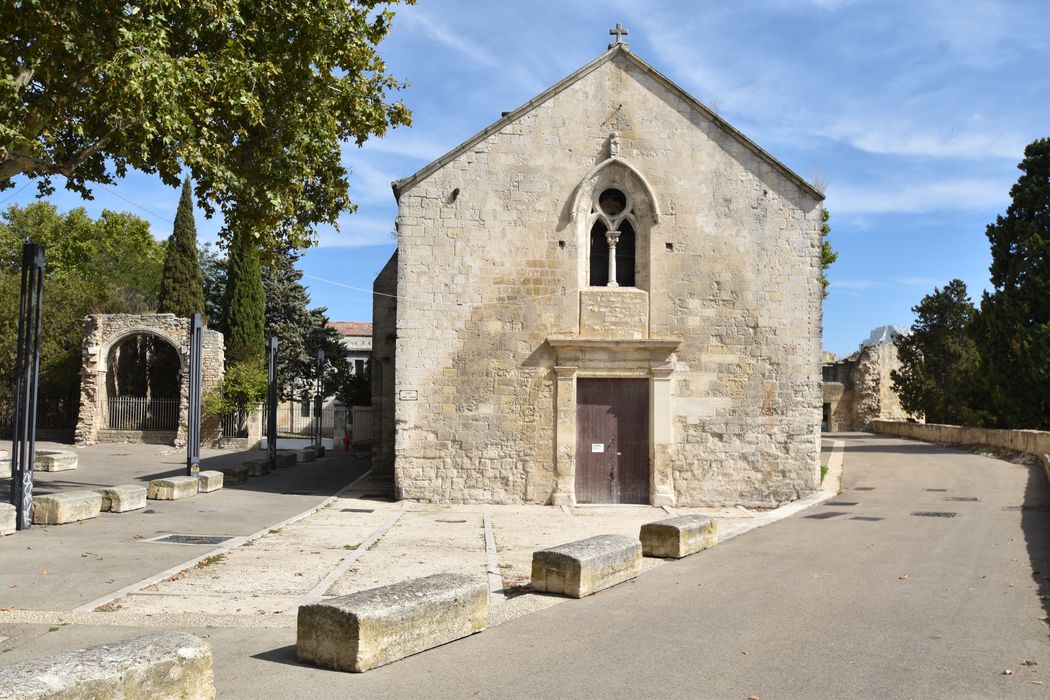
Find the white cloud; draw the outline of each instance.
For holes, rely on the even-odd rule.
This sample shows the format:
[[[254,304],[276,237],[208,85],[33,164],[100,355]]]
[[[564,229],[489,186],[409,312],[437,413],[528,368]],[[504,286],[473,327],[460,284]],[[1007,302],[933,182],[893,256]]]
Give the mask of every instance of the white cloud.
[[[827,208],[837,214],[915,213],[945,210],[969,211],[1000,208],[1009,203],[1009,184],[1000,181],[984,179],[960,179],[935,182],[901,183],[889,188],[873,186],[833,186],[828,190]]]
[[[394,228],[392,220],[362,218],[355,215],[340,217],[338,232],[332,227],[321,227],[318,232],[318,248],[330,248],[334,247],[349,248],[364,247],[386,245],[393,246],[395,241],[391,234]]]

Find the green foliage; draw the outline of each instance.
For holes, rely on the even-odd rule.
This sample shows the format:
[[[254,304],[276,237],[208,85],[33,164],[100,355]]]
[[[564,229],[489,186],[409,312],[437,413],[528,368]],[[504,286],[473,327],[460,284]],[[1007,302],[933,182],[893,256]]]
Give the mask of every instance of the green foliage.
[[[362,374],[354,374],[351,362],[344,361],[337,364],[326,378],[328,393],[333,395],[346,407],[371,405],[371,363],[366,364],[366,371]]]
[[[991,403],[1002,427],[1050,429],[1050,139],[1040,139],[1026,147],[1024,160],[1018,166],[1023,173],[1010,191],[1012,201],[1004,215],[986,228],[993,258],[990,269],[993,291],[982,298],[978,336],[992,394]]]
[[[203,279],[205,313],[209,328],[221,332],[225,332],[225,319],[224,310],[227,281],[226,258],[220,255],[208,244],[204,244],[198,248],[198,257]]]
[[[227,366],[222,384],[218,389],[208,393],[202,400],[204,412],[209,415],[223,415],[238,411],[247,412],[249,408],[265,400],[267,392],[267,370],[262,364],[255,362],[242,362]]]
[[[227,365],[245,362],[261,362],[265,356],[264,324],[265,320],[265,298],[262,284],[259,253],[252,238],[237,234],[231,243],[228,257],[227,282],[224,309],[225,348]]]
[[[303,273],[293,266],[298,257],[291,252],[276,257],[263,271],[263,285],[266,296],[266,337],[278,336],[277,372],[282,398],[298,398],[311,396],[315,393],[316,355],[318,349],[324,349],[326,358],[326,375],[334,367],[345,363],[346,351],[334,329],[329,327],[325,308],[310,309],[310,296],[301,282]]]
[[[0,190],[12,186],[11,178],[19,174],[38,179],[42,194],[54,190],[50,179],[61,175],[67,188],[89,197],[91,183],[111,183],[131,169],[158,174],[167,185],[177,186],[185,167],[196,183],[197,201],[209,216],[218,209],[224,215],[226,238],[233,233],[258,239],[264,247],[281,242],[305,248],[317,223],[335,223],[339,213],[354,209],[348,194],[347,174],[340,161],[343,141],[363,142],[411,120],[408,108],[388,96],[402,87],[388,72],[376,48],[389,32],[393,15],[386,0],[251,1],[247,0],[157,1],[147,3],[119,4],[87,0],[76,2],[9,2],[1,5],[0,70]]]
[[[0,217],[0,399],[9,396],[14,369],[22,243],[28,241],[45,244],[47,263],[44,285],[44,307],[42,316],[40,393],[42,397],[65,398],[79,394],[83,318],[90,313],[128,313],[153,311],[156,307],[165,249],[150,236],[148,223],[130,214],[106,211],[97,219],[92,219],[80,208],[60,215],[51,204],[39,202],[25,207],[12,206]]]
[[[899,337],[896,342],[901,368],[891,372],[892,387],[899,397],[903,408],[910,413],[924,415],[927,422],[973,425],[989,422],[980,391],[980,360],[972,329],[976,311],[967,294],[966,285],[958,279],[950,281],[942,290],[936,288],[912,309],[916,316],[911,335]]]
[[[195,313],[205,313],[205,304],[202,271],[198,259],[196,231],[193,213],[193,205],[189,180],[185,179],[183,183],[181,196],[175,219],[173,232],[168,241],[159,300],[159,312],[164,313],[172,313],[180,317],[189,318]]]
[[[830,215],[827,210],[822,210],[821,242],[821,270],[820,279],[822,290],[822,299],[826,299],[828,295],[828,290],[830,283],[826,275],[827,269],[838,259],[838,253],[834,251],[830,243],[827,238],[831,230],[828,222]]]

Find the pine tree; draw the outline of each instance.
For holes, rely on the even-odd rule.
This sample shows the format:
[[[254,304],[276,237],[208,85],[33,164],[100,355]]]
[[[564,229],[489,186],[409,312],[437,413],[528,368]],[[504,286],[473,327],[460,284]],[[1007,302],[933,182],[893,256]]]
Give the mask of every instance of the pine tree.
[[[159,304],[159,312],[164,313],[173,313],[177,316],[188,318],[194,313],[203,313],[205,308],[202,271],[199,262],[190,183],[188,177],[183,183],[181,197],[175,219],[173,232],[168,241],[164,265]]]
[[[923,415],[927,422],[971,425],[984,423],[988,418],[983,411],[984,400],[979,387],[979,358],[976,344],[971,333],[976,310],[968,297],[965,283],[955,278],[942,289],[936,289],[911,310],[917,315],[911,334],[898,338],[896,343],[901,369],[890,372],[892,387],[899,397],[903,408],[910,413]]]
[[[265,319],[265,298],[261,278],[259,252],[252,237],[238,233],[234,235],[229,247],[224,325],[226,329],[225,342],[226,362],[228,367],[242,362],[261,363],[265,355],[264,323]]]
[[[986,228],[991,247],[992,263],[990,269],[993,290],[982,299],[979,341],[992,393],[992,402],[1002,427],[1050,429],[1050,139],[1040,139],[1027,146],[1024,159],[1018,166],[1023,173],[1010,192],[1012,201],[1005,214]]]

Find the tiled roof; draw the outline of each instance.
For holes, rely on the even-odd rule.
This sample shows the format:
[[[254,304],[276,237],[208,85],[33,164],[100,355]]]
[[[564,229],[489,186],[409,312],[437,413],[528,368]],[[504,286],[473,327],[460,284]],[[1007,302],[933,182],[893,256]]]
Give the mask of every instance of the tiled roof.
[[[372,336],[372,324],[367,322],[345,321],[329,321],[328,325],[336,330],[340,335],[347,336]]]

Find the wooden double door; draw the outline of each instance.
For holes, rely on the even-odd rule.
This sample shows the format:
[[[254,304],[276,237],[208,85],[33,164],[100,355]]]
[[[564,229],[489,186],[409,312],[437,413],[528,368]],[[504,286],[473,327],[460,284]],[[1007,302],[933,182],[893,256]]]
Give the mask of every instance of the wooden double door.
[[[579,378],[577,384],[576,499],[578,503],[614,503],[649,504],[650,457],[649,450],[649,382],[645,379],[597,379]]]

